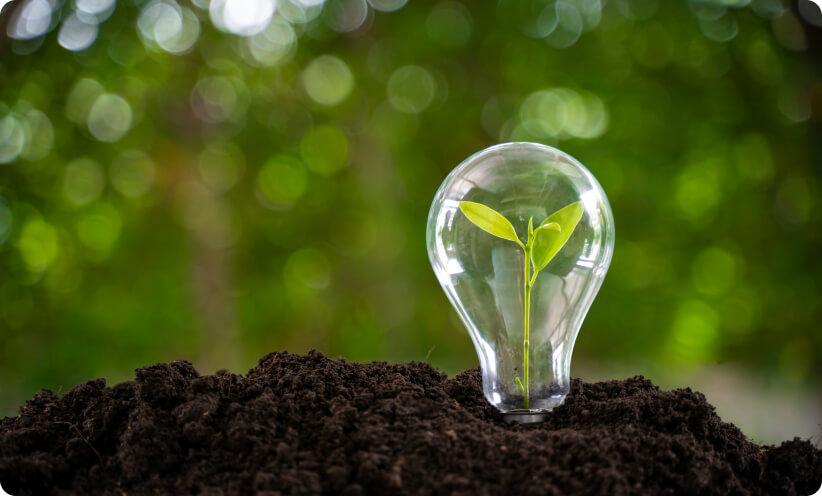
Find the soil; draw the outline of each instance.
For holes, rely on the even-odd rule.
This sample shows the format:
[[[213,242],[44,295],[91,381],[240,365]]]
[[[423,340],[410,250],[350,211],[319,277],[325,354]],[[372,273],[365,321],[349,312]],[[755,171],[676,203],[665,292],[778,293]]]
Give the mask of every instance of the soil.
[[[822,482],[822,451],[809,442],[795,439],[774,447],[761,447],[747,440],[737,427],[722,421],[700,393],[685,389],[662,391],[642,377],[598,383],[573,382],[571,395],[543,424],[532,426],[509,425],[484,401],[477,369],[450,378],[426,364],[354,364],[312,352],[305,356],[279,352],[267,355],[246,376],[223,372],[201,377],[189,362],[179,361],[136,370],[136,380],[108,388],[103,380],[87,381],[60,397],[49,391],[40,392],[20,409],[20,416],[0,420],[0,482],[10,494],[344,494],[534,494],[647,495],[813,494]]]

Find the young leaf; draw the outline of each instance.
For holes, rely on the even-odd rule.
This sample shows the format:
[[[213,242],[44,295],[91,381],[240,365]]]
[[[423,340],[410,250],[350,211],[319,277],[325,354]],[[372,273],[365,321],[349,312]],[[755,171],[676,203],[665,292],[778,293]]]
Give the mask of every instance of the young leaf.
[[[531,250],[531,259],[534,266],[534,280],[537,273],[545,267],[559,250],[558,242],[562,235],[560,224],[553,223],[543,224],[535,230]]]
[[[582,217],[584,210],[581,202],[575,202],[564,207],[548,217],[535,232],[532,253],[532,259],[536,273],[544,269],[568,241]],[[559,225],[560,231],[546,228],[551,225]]]
[[[468,201],[461,201],[459,207],[465,216],[474,224],[481,229],[497,237],[515,242],[522,247],[522,245],[512,224],[500,213],[482,204]]]
[[[563,232],[568,231],[573,232],[573,230],[581,219],[584,212],[582,202],[578,201],[565,206],[552,214],[542,222],[543,225],[548,223],[555,222],[560,224]]]
[[[528,228],[528,240],[530,244],[530,242],[532,238],[534,230],[533,223],[533,217],[532,215],[529,219]]]

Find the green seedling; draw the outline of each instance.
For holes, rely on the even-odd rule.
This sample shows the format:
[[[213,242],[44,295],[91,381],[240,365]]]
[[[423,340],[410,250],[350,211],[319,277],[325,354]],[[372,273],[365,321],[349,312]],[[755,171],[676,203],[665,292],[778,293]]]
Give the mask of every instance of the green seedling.
[[[581,202],[574,202],[551,214],[535,228],[532,216],[529,220],[527,238],[525,244],[521,241],[510,221],[494,209],[479,203],[468,201],[461,201],[459,207],[468,220],[481,229],[492,235],[515,243],[523,251],[523,378],[516,376],[515,381],[523,396],[523,408],[530,409],[530,381],[529,377],[530,341],[530,309],[531,291],[537,279],[538,274],[546,267],[565,245],[582,217],[584,211]]]

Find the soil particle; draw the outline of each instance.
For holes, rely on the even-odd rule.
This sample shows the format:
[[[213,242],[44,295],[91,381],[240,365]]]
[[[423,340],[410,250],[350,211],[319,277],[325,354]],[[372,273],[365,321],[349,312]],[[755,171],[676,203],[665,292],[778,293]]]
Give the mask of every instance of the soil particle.
[[[748,441],[735,426],[722,422],[704,396],[687,388],[664,392],[642,377],[590,384],[574,380],[568,400],[538,426],[507,425],[483,399],[478,371],[470,370],[450,378],[425,364],[354,364],[312,352],[305,356],[279,352],[267,355],[245,376],[223,372],[201,377],[189,363],[180,361],[138,369],[135,380],[108,388],[103,380],[87,381],[60,397],[49,391],[39,392],[21,408],[19,416],[0,420],[0,482],[10,494],[327,494],[598,495],[809,495],[822,485],[822,450],[797,438],[775,447],[761,447]]]

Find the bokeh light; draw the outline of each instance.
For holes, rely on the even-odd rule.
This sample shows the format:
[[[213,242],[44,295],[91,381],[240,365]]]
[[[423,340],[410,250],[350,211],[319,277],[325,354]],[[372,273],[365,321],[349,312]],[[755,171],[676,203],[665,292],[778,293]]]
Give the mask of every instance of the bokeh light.
[[[361,27],[365,22],[368,16],[368,5],[366,0],[336,0],[326,4],[324,11],[325,20],[329,27],[338,32],[345,33],[354,31]]]
[[[247,108],[246,89],[242,81],[233,78],[222,76],[209,76],[198,81],[192,92],[191,101],[195,114],[203,121],[211,123],[218,123],[242,118]]]
[[[98,33],[98,27],[96,23],[90,23],[86,22],[80,17],[76,15],[72,15],[63,21],[58,36],[58,43],[67,50],[76,51],[81,51],[86,49],[92,45],[97,37]]]
[[[323,10],[323,5],[325,0],[280,0],[277,6],[277,14],[290,23],[296,25],[305,25],[318,18],[321,14]]]
[[[547,9],[541,14],[546,18],[542,21],[544,23],[548,32],[544,37],[545,41],[550,45],[557,48],[568,48],[578,41],[583,32],[584,26],[582,14],[574,3],[561,0],[557,0],[552,7]]]
[[[118,155],[111,164],[109,175],[112,186],[123,196],[129,198],[138,198],[146,194],[152,187],[156,174],[155,164],[149,156],[140,150],[127,150]]]
[[[29,108],[24,115],[24,121],[27,137],[27,145],[21,156],[26,160],[33,161],[41,160],[49,155],[53,147],[54,141],[54,128],[51,121],[45,113],[33,108]]]
[[[386,12],[392,12],[396,11],[400,9],[406,4],[408,0],[368,0],[368,4],[373,8],[379,11]]]
[[[180,6],[172,0],[155,0],[143,7],[137,22],[139,32],[144,43],[150,48],[158,48],[173,54],[181,54],[189,51],[197,40],[200,32],[200,24],[198,18],[190,9]]]
[[[214,192],[220,194],[227,192],[239,182],[245,170],[245,160],[243,152],[235,145],[229,142],[216,142],[208,145],[200,155],[197,165],[199,175],[204,184]]]
[[[278,155],[269,159],[260,170],[256,179],[258,197],[263,205],[276,210],[289,208],[304,194],[308,185],[308,177],[305,167],[299,159],[290,155]]]
[[[720,247],[711,247],[705,249],[698,254],[693,264],[692,281],[694,288],[699,292],[712,296],[723,296],[734,286],[735,276],[738,271],[739,256]]]
[[[450,1],[446,1],[435,6],[427,16],[425,25],[428,36],[433,39],[446,46],[455,47],[461,46],[467,43],[470,38],[472,29],[472,22],[469,10],[463,4]]]
[[[539,138],[567,139],[572,137],[592,139],[602,135],[608,127],[608,114],[603,102],[596,95],[576,91],[566,88],[553,88],[536,92],[528,96],[521,105],[520,116],[523,128],[532,135]]]
[[[18,241],[18,248],[23,260],[30,271],[41,273],[54,262],[59,253],[59,240],[57,231],[53,226],[39,218],[27,220],[21,231]]]
[[[97,139],[104,142],[115,142],[121,139],[131,128],[133,116],[131,108],[127,101],[117,94],[104,93],[96,97],[88,112],[87,123],[89,132]]]
[[[302,159],[310,170],[322,175],[331,175],[347,166],[349,155],[349,145],[348,140],[344,133],[337,128],[332,126],[323,125],[315,127],[304,136],[300,143],[300,148]]]
[[[327,258],[323,253],[316,249],[310,248],[305,248],[297,251],[290,255],[286,262],[283,272],[283,276],[287,287],[300,291],[296,288],[306,288],[315,291],[325,289],[330,283],[330,264]]]
[[[268,25],[271,20],[275,10],[276,4],[275,0],[210,0],[209,13],[212,21],[217,28],[230,33],[242,36],[251,36],[262,32]]]
[[[103,20],[111,14],[116,5],[116,0],[75,0],[75,5],[79,16],[88,18],[92,17],[98,20]]]
[[[436,82],[430,73],[422,67],[414,66],[404,66],[393,72],[387,83],[387,93],[389,101],[393,107],[402,112],[414,114],[422,112],[430,105],[434,98],[436,91]]]
[[[47,33],[51,26],[54,6],[50,0],[26,0],[18,10],[10,21],[7,28],[7,32],[10,37],[21,40],[26,40],[42,36]]]
[[[305,90],[311,99],[323,105],[332,106],[339,104],[349,96],[354,87],[354,79],[353,74],[345,62],[338,58],[330,55],[323,55],[309,62],[302,74],[302,80]]]
[[[260,33],[248,38],[247,43],[247,50],[249,62],[265,66],[277,66],[287,61],[289,57],[293,55],[297,44],[297,36],[292,26],[282,18],[275,17],[266,29]]]
[[[9,112],[0,119],[0,163],[9,163],[13,161],[22,153],[26,146],[27,139],[25,125],[22,119],[15,113]]]
[[[93,202],[98,199],[101,195],[105,185],[105,178],[99,164],[88,158],[79,158],[67,164],[65,171],[63,183],[63,195],[66,201],[71,205],[77,207],[86,205]]]
[[[113,248],[119,237],[122,227],[122,220],[118,210],[108,203],[99,203],[80,216],[75,225],[76,233],[80,242],[88,251],[90,257],[98,261],[105,259]]]
[[[79,78],[70,90],[66,99],[66,116],[76,124],[85,125],[90,111],[97,98],[103,94],[104,90],[101,84],[95,80],[90,78]]]
[[[705,302],[698,300],[688,300],[681,304],[675,315],[671,331],[671,338],[667,352],[670,360],[675,363],[683,363],[690,364],[711,361],[715,355],[719,329],[719,320],[715,310]]]

